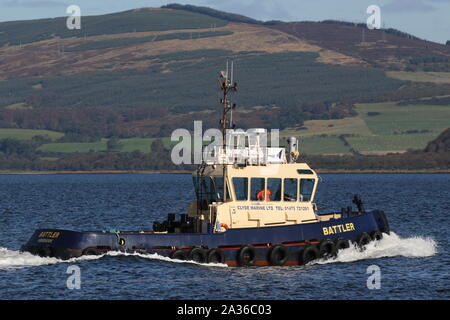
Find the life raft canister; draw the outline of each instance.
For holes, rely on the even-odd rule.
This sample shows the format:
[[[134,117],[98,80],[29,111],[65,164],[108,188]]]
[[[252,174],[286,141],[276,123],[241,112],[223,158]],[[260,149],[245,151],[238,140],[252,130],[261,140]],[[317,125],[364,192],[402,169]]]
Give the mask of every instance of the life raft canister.
[[[263,201],[264,200],[268,201],[272,200],[270,198],[272,194],[272,193],[268,188],[267,190],[267,194],[264,189],[260,191],[257,195],[257,197],[259,201]]]

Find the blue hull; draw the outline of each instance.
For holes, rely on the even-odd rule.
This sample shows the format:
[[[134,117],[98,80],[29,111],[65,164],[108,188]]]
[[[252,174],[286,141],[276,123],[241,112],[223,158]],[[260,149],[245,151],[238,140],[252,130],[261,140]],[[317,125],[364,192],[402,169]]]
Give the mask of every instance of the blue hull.
[[[254,255],[247,264],[256,265],[264,265],[273,264],[277,258],[271,257],[271,250],[277,245],[284,247],[286,257],[280,262],[284,265],[302,264],[302,253],[306,247],[315,246],[319,249],[320,244],[325,240],[330,240],[335,243],[339,239],[346,239],[353,242],[361,241],[361,234],[371,234],[375,231],[389,233],[389,227],[383,211],[375,210],[368,212],[323,222],[283,226],[276,226],[259,228],[231,229],[222,233],[213,233],[211,227],[207,233],[177,233],[127,232],[114,233],[108,232],[79,232],[55,229],[37,229],[21,250],[44,256],[52,256],[63,259],[78,257],[84,254],[99,254],[109,251],[115,251],[149,253],[157,253],[161,255],[182,259],[188,258],[189,254],[193,248],[201,248],[204,252],[194,256],[194,260],[200,257],[200,262],[213,262],[208,258],[203,257],[208,250],[217,249],[222,257],[218,262],[226,263],[230,266],[242,265],[242,246],[251,246],[250,254]],[[178,251],[178,256],[172,256]]]

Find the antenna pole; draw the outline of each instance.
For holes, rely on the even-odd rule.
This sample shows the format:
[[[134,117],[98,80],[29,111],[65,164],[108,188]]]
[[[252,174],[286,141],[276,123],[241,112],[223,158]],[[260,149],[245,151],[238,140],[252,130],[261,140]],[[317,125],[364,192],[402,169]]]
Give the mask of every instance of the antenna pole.
[[[234,64],[232,60],[231,65],[231,69],[227,59],[226,71],[221,73],[219,81],[223,95],[223,99],[220,100],[223,106],[223,112],[221,121],[221,126],[223,142],[224,161],[223,166],[223,193],[223,201],[226,202],[227,198],[227,186],[226,181],[227,173],[227,169],[226,134],[226,130],[234,125],[228,120],[227,113],[234,108],[230,106],[230,102],[228,98],[228,93],[231,91],[237,91],[237,83],[233,82],[233,72]],[[231,75],[231,80],[229,79]]]

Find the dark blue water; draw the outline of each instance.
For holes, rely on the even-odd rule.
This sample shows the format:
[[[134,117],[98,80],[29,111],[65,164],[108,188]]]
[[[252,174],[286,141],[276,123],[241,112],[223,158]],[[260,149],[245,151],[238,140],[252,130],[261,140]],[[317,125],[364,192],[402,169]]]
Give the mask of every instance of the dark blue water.
[[[233,268],[172,262],[153,256],[104,256],[98,259],[63,262],[53,258],[41,258],[17,252],[36,228],[45,227],[79,230],[135,230],[150,229],[154,220],[160,220],[169,212],[184,212],[193,196],[190,175],[0,175],[0,299],[443,299],[450,298],[449,252],[450,202],[450,174],[419,174],[397,175],[383,174],[322,175],[316,200],[320,211],[338,210],[351,204],[353,193],[361,193],[367,209],[380,208],[386,212],[394,234],[377,243],[372,243],[365,252],[349,249],[342,251],[335,262],[317,263],[308,266]],[[66,283],[68,277],[67,268],[72,265],[79,266],[81,273],[81,289],[68,290]],[[381,273],[380,289],[371,290],[367,288],[367,267],[377,264]]]

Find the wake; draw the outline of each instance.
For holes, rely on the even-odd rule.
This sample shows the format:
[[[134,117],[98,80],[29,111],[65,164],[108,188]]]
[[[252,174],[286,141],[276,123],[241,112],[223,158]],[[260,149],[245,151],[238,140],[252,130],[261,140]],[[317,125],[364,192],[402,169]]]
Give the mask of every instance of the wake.
[[[339,250],[337,257],[327,260],[321,259],[313,262],[310,264],[321,264],[341,262],[351,262],[368,259],[373,259],[385,257],[394,257],[399,256],[409,258],[417,258],[433,256],[437,253],[437,245],[436,241],[428,237],[414,237],[402,238],[393,232],[391,232],[390,235],[384,234],[382,239],[378,241],[373,241],[365,246],[365,250],[361,250],[352,244],[348,249]]]
[[[437,253],[437,245],[436,241],[428,237],[417,237],[401,238],[393,232],[389,235],[383,233],[383,240],[370,242],[363,251],[356,247],[352,246],[346,249],[340,250],[336,258],[325,260],[322,259],[311,262],[310,264],[323,264],[341,262],[352,262],[367,259],[373,259],[385,257],[393,257],[398,256],[410,258],[417,258],[433,256]],[[41,257],[33,255],[27,252],[14,251],[6,248],[0,248],[0,270],[9,270],[46,265],[51,265],[61,263],[74,263],[82,261],[101,259],[106,256],[116,257],[121,256],[133,256],[151,260],[159,260],[173,263],[188,264],[192,264],[210,267],[227,267],[227,265],[218,263],[210,264],[188,261],[171,259],[157,254],[127,253],[115,251],[111,251],[101,255],[96,256],[90,255],[65,260],[49,257]]]
[[[0,270],[10,270],[46,265],[51,265],[61,263],[73,263],[90,260],[97,260],[107,256],[115,257],[122,256],[132,256],[147,259],[164,261],[173,263],[188,264],[193,264],[210,267],[229,267],[225,264],[215,263],[199,263],[194,261],[186,260],[187,261],[172,259],[156,254],[128,253],[116,251],[111,251],[101,255],[86,255],[81,257],[64,260],[52,257],[42,257],[33,255],[28,252],[13,251],[6,248],[0,248]]]

